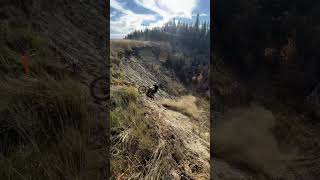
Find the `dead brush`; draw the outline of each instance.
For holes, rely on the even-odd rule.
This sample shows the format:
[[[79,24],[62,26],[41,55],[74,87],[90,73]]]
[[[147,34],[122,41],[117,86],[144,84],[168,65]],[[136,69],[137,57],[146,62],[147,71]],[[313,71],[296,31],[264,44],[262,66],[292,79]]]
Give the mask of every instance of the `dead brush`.
[[[148,164],[146,165],[143,179],[150,180],[156,179],[160,179],[165,176],[167,171],[168,165],[168,159],[166,158],[167,154],[166,155],[167,149],[166,142],[162,140],[160,140],[160,141],[156,148],[155,148],[150,160],[146,163]]]

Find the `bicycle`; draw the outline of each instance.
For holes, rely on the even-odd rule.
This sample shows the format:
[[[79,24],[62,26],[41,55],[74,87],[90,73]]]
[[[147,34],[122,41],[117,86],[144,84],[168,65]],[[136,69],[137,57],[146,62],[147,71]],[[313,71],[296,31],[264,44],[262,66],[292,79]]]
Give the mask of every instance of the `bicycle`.
[[[148,88],[147,87],[142,85],[143,86],[139,86],[138,91],[140,94],[145,94],[152,99],[154,99],[154,94],[155,94],[157,90],[156,90],[154,93],[152,89]]]
[[[99,100],[104,101],[108,100],[109,96],[109,83],[108,78],[107,76],[97,77],[94,81],[91,82],[90,87],[90,93],[95,99]]]

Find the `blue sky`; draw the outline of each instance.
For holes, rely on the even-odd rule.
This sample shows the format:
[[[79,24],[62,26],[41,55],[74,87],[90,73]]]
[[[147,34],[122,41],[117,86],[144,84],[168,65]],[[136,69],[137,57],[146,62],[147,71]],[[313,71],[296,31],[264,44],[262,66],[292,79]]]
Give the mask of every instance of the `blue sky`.
[[[151,28],[154,27],[161,26],[165,23],[173,19],[173,18],[180,19],[183,21],[190,22],[195,20],[197,12],[198,14],[199,12],[201,21],[210,21],[210,0],[110,0],[110,33],[111,39],[116,39],[123,38],[127,34],[132,31],[138,29],[143,29],[147,27]]]

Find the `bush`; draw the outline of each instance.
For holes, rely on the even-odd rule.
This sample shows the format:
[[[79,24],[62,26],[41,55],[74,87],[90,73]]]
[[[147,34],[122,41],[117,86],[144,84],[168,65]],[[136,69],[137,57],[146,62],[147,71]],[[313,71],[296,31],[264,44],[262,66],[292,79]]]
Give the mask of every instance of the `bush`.
[[[112,77],[116,79],[124,79],[124,72],[118,68],[116,68],[112,67],[111,70]]]

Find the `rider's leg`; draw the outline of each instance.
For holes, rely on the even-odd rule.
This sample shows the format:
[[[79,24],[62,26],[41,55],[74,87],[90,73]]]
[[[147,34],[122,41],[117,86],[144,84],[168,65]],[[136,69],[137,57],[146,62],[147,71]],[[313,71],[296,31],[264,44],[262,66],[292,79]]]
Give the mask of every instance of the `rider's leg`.
[[[150,91],[148,90],[146,94],[146,96],[150,98]]]

